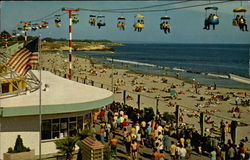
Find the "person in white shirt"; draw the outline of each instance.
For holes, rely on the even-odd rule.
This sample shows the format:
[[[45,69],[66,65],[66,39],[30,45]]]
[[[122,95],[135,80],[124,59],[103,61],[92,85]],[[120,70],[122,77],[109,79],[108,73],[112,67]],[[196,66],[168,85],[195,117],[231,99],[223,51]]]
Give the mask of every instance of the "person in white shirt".
[[[180,160],[185,160],[186,158],[186,154],[187,152],[183,145],[181,145],[181,147],[179,151]]]

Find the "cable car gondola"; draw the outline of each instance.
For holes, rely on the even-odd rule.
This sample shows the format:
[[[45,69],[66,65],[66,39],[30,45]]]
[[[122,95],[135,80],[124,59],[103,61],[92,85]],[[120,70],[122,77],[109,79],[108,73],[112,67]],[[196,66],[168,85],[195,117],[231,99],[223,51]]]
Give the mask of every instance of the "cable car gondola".
[[[118,17],[117,20],[118,20],[117,27],[118,28],[121,30],[125,30],[125,22],[126,18],[121,16],[122,17]]]
[[[170,25],[169,20],[170,22],[170,17],[168,16],[164,16],[159,19],[161,19],[160,28],[162,31],[163,29],[165,34],[170,33]]]
[[[247,27],[247,23],[245,17],[245,12],[246,12],[248,11],[244,8],[236,8],[233,10],[234,14],[234,18],[232,24],[234,26],[239,26],[240,30],[243,31],[248,31]],[[236,14],[237,12],[237,16]]]
[[[219,23],[219,16],[217,15],[218,7],[206,7],[205,10],[205,25],[203,29],[207,29],[208,30],[210,29],[210,25],[213,25],[213,30],[215,30],[215,25],[218,25]],[[207,15],[208,11],[210,13],[208,17]]]
[[[25,30],[23,31],[28,31],[29,29],[29,28],[28,24],[24,24],[23,29]]]
[[[48,21],[43,20],[42,23],[48,25]]]
[[[60,26],[61,28],[61,20],[60,15],[55,15],[56,19],[55,20],[55,26],[59,28]]]
[[[101,15],[98,15],[97,18],[97,25],[99,29],[103,26],[106,26],[105,21],[105,16]]]
[[[49,22],[44,20],[42,21],[43,25],[42,23],[39,28],[43,29],[48,28],[49,28],[48,23]]]
[[[79,18],[76,16],[79,14],[72,14],[73,17],[72,22],[73,24],[77,24],[79,22]]]
[[[90,15],[89,16],[89,23],[91,26],[95,26],[96,24],[96,15],[92,14]]]
[[[137,13],[134,17],[134,25],[132,26],[136,29],[133,31],[136,31],[141,32],[144,27],[144,15],[138,14]]]
[[[23,31],[23,27],[18,27],[17,30],[19,31]]]
[[[12,37],[15,37],[17,34],[16,30],[13,30],[12,33]]]
[[[36,23],[32,24],[31,30],[34,31],[36,31],[38,29],[38,25],[39,24]]]

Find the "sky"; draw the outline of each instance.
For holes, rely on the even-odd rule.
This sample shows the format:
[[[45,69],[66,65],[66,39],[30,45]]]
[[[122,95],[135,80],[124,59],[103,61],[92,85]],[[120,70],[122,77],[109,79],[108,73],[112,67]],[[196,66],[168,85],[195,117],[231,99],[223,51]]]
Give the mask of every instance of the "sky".
[[[205,6],[170,11],[150,12],[141,12],[138,10],[133,13],[106,13],[100,12],[78,11],[80,22],[77,24],[73,25],[73,39],[95,39],[93,40],[105,39],[118,42],[145,43],[238,43],[250,44],[250,32],[241,32],[238,27],[232,26],[232,20],[235,14],[231,11],[235,8],[241,7],[241,1],[235,1],[214,5],[213,6],[219,7],[218,14],[220,18],[220,24],[216,26],[216,30],[203,30],[205,15]],[[69,8],[83,8],[99,10],[105,9],[124,8],[138,8],[151,5],[164,4],[171,2],[169,1],[5,1],[2,3],[1,14],[1,30],[6,30],[10,32],[16,28],[20,21],[26,21],[38,19],[48,15],[59,9],[56,14],[60,14],[64,13],[60,9],[64,7]],[[29,30],[29,35],[34,36],[38,36],[40,33],[42,38],[48,37],[59,38],[64,38],[68,39],[69,35],[68,30],[69,21],[67,13],[61,17],[62,21],[62,27],[57,29],[54,25],[54,19],[49,20],[49,28],[33,32]],[[89,14],[105,15],[106,26],[99,29],[88,24]],[[133,24],[134,22],[134,15],[139,13],[144,15],[145,28],[140,32],[134,32]],[[162,30],[160,30],[160,17],[165,16],[166,15],[170,16],[171,32],[170,34],[164,34]],[[195,1],[178,4],[163,6],[164,7],[148,8],[150,9],[164,9],[208,3],[208,1]],[[126,17],[126,27],[125,31],[121,31],[116,27],[117,23],[117,17],[122,16]],[[248,10],[246,14],[246,19],[250,21],[250,1],[242,1],[242,6]]]

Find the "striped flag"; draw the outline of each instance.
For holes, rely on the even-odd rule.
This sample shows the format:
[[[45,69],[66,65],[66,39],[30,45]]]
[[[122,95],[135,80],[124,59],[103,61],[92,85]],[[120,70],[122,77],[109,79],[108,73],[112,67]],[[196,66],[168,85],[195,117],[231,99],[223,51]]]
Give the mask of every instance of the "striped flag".
[[[17,73],[22,76],[26,75],[27,72],[31,69],[32,69],[32,65],[36,65],[39,64],[38,59],[38,46],[39,38],[36,38],[36,39],[32,41],[26,45],[22,48],[20,49],[8,60],[7,65],[8,66],[14,70]]]

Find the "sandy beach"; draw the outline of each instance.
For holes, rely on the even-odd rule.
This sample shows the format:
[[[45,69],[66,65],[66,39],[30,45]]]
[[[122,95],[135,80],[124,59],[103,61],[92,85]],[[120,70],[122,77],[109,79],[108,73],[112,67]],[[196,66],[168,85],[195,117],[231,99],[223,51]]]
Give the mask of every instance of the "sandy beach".
[[[199,112],[205,112],[205,117],[211,117],[211,120],[214,121],[214,125],[206,123],[205,126],[206,130],[206,134],[210,134],[213,136],[215,135],[207,130],[213,126],[217,130],[219,130],[219,123],[222,119],[226,122],[230,124],[232,120],[238,121],[240,125],[237,129],[237,142],[250,134],[250,127],[246,126],[250,123],[250,116],[247,116],[250,112],[249,106],[240,105],[245,101],[250,99],[250,91],[246,89],[233,89],[210,86],[205,86],[194,80],[194,83],[187,83],[177,77],[135,74],[127,71],[129,70],[114,68],[115,101],[119,101],[123,103],[123,91],[126,90],[126,104],[130,105],[134,107],[138,107],[137,100],[139,93],[140,95],[140,108],[149,107],[153,107],[156,111],[156,96],[159,100],[158,108],[161,113],[166,112],[173,114],[176,105],[179,105],[183,114],[183,122],[193,126],[199,130]],[[85,58],[73,55],[73,80],[95,86],[111,90],[112,78],[112,70],[110,66],[98,64],[91,64],[90,60]],[[58,75],[63,77],[67,75],[68,67],[68,58],[67,54],[43,52],[41,58],[43,70],[48,70]],[[237,101],[240,112],[231,113],[230,110],[237,107],[236,102]],[[169,89],[174,90],[178,95],[176,98],[168,92]],[[226,140],[230,137],[230,133],[226,133]],[[233,116],[235,113],[235,119]]]

